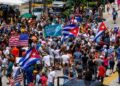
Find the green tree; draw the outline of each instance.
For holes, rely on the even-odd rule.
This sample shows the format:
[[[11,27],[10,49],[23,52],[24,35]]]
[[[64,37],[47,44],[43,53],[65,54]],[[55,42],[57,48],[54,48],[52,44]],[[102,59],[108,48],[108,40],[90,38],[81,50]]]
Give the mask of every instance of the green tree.
[[[87,0],[67,0],[70,6],[74,6],[74,8],[75,8],[81,5],[81,4],[84,5],[86,4]]]
[[[46,0],[46,3],[49,4],[53,2],[55,0]]]

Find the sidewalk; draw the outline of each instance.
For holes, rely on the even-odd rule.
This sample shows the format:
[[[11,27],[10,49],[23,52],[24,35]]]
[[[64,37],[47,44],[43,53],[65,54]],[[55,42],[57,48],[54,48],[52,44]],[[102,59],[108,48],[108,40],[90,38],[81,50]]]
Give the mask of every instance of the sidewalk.
[[[116,72],[110,75],[110,76],[105,78],[104,81],[104,85],[108,85],[109,86],[111,83],[112,82],[118,77],[118,73]],[[116,82],[115,81],[115,83],[116,83]]]
[[[107,6],[105,6],[105,13],[104,11],[103,16],[106,20],[105,22],[107,26],[107,27],[112,28],[114,28],[116,25],[120,27],[120,21],[119,23],[120,19],[120,9],[119,11],[116,5],[116,8],[114,9],[116,9],[118,13],[118,17],[116,21],[117,23],[118,24],[114,24],[113,21],[112,12],[112,8],[110,8],[110,12],[109,13],[111,14],[108,14],[106,8],[107,10]]]

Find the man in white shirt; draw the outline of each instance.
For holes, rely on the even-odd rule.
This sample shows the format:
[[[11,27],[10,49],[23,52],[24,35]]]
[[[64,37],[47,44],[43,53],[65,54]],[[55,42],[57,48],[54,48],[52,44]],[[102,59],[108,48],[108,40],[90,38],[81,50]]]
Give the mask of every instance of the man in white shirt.
[[[53,66],[52,69],[49,73],[48,76],[48,86],[54,86],[55,73],[55,70]]]
[[[7,48],[3,51],[5,55],[9,55],[10,54],[9,47],[5,47]]]
[[[16,65],[18,64],[14,64],[13,69],[13,77],[14,79],[17,71],[18,71],[19,67]]]
[[[68,56],[66,50],[62,56],[61,56],[63,64],[64,66],[65,63],[69,64],[70,56],[69,58],[69,54]]]
[[[50,67],[51,65],[51,60],[50,55],[47,55],[43,57],[43,59],[45,67]]]

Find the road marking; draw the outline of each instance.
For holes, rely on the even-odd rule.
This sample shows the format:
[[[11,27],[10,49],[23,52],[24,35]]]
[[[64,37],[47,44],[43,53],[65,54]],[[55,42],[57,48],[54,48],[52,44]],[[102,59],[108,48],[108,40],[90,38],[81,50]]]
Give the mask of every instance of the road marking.
[[[116,72],[114,73],[108,77],[105,78],[103,83],[104,85],[108,85],[109,86],[111,82],[117,78],[118,77],[118,73]]]

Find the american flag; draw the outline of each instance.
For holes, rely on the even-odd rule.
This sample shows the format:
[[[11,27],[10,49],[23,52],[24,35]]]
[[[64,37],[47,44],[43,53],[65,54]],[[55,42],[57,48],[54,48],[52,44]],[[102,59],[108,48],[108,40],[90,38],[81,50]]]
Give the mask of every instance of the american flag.
[[[28,41],[29,37],[28,34],[21,34],[19,40],[19,46],[28,46]]]
[[[28,46],[28,41],[29,37],[28,34],[21,34],[17,36],[11,36],[11,38],[9,40],[9,46]]]
[[[23,76],[24,75],[20,74],[16,76],[18,77],[15,78],[15,83],[20,82],[23,80]]]
[[[16,36],[11,36],[11,38],[9,40],[9,46],[18,46],[19,44],[19,37],[21,36],[18,35]]]
[[[18,68],[15,74],[14,81],[15,79],[15,83],[20,82],[23,80],[23,75],[20,68]]]

